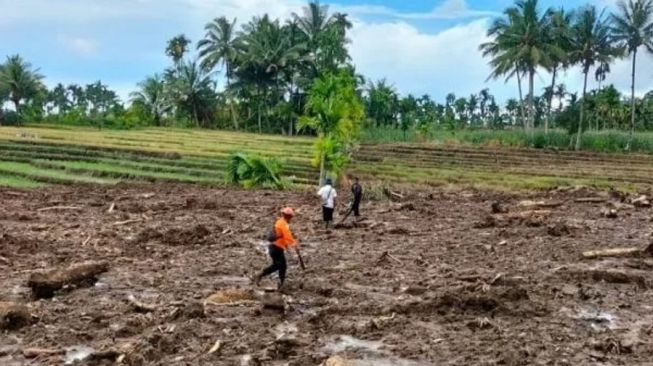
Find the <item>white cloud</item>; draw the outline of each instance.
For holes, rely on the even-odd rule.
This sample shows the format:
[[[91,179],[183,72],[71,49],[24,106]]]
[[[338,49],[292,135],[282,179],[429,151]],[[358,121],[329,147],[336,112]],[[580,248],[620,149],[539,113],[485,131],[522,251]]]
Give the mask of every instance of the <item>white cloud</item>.
[[[76,54],[82,56],[90,56],[96,53],[99,48],[99,42],[95,40],[81,37],[72,37],[63,35],[57,36],[58,42]]]

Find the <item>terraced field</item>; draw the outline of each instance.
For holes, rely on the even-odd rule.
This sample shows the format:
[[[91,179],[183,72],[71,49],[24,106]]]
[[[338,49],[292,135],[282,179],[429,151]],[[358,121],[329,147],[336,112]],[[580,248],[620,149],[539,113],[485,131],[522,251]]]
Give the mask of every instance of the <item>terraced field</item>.
[[[316,181],[318,173],[310,165],[312,140],[299,138],[287,139],[280,137],[223,132],[167,129],[152,129],[136,131],[103,131],[79,129],[72,130],[41,128],[1,128],[0,133],[0,185],[32,188],[45,184],[87,183],[113,184],[121,180],[186,182],[216,186],[224,183],[224,175],[230,154],[237,151],[276,157],[284,161],[285,173],[295,183],[301,185]]]
[[[114,184],[122,180],[193,183],[212,186],[223,185],[228,155],[237,151],[276,157],[285,161],[285,175],[299,186],[316,183],[318,171],[310,165],[313,139],[214,131],[178,129],[149,129],[133,131],[100,131],[89,129],[33,128],[0,128],[0,186],[32,188],[47,184],[86,183]],[[538,150],[438,145],[364,144],[358,152],[347,173],[362,176],[367,182],[378,181],[394,184],[402,183],[437,186],[447,184],[460,184],[486,188],[527,189],[571,185],[587,185],[601,188],[616,187],[632,190],[653,183],[653,156],[563,152]]]
[[[638,186],[653,184],[653,156],[646,155],[604,154],[584,152],[554,151],[527,149],[519,149],[433,145],[363,145],[356,156],[357,162],[353,170],[359,175],[368,179],[376,178],[398,182],[434,185],[458,183],[492,187],[521,188],[545,188],[554,186],[583,184],[602,188],[617,187],[634,189]]]

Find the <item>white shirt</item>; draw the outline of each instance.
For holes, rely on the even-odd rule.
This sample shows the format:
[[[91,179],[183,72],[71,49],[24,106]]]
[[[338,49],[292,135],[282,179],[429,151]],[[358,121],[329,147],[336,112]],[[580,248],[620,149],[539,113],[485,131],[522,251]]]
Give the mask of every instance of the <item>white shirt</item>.
[[[323,206],[327,207],[328,208],[334,208],[335,200],[336,196],[337,198],[337,193],[335,189],[330,185],[325,185],[318,191],[317,195],[321,197]]]

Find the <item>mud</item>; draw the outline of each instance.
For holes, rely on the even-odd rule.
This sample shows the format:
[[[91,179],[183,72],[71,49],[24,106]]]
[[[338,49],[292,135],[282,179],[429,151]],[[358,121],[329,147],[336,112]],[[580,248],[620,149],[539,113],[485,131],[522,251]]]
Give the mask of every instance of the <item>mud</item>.
[[[624,208],[616,204],[629,198],[585,190],[560,190],[521,195],[480,192],[403,192],[399,202],[366,202],[363,206],[364,221],[325,231],[318,221],[320,211],[312,194],[209,189],[185,185],[103,186],[58,187],[29,192],[0,189],[3,210],[0,220],[0,303],[12,305],[3,315],[3,333],[0,337],[0,365],[114,364],[143,365],[525,365],[643,365],[651,361],[653,323],[653,257],[582,259],[583,251],[621,247],[646,247],[651,238],[651,208],[646,206]],[[261,288],[253,288],[248,279],[268,263],[261,239],[278,209],[287,204],[297,208],[298,216],[291,226],[301,241],[307,270],[302,272],[294,253],[288,253],[289,279],[284,293],[276,293],[273,279],[264,280]],[[28,285],[30,277],[90,261],[108,263],[107,272],[93,274],[93,281],[77,287],[65,281],[50,298],[35,300]],[[580,197],[604,197],[620,210],[616,219],[601,215],[605,202],[575,202]]]

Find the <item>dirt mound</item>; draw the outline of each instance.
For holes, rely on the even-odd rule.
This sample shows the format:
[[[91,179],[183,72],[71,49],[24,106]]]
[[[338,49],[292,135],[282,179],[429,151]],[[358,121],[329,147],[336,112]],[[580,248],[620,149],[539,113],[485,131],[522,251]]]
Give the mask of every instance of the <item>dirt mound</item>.
[[[31,274],[27,284],[31,288],[33,296],[38,299],[53,297],[55,292],[66,287],[70,288],[75,287],[93,285],[97,280],[97,275],[108,271],[108,262],[89,262],[84,264],[73,265],[67,268],[54,269],[46,272],[36,272]]]
[[[207,243],[208,237],[212,232],[202,224],[197,224],[190,228],[172,228],[167,230],[160,238],[161,242],[168,245],[186,245],[203,244]]]

